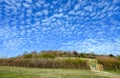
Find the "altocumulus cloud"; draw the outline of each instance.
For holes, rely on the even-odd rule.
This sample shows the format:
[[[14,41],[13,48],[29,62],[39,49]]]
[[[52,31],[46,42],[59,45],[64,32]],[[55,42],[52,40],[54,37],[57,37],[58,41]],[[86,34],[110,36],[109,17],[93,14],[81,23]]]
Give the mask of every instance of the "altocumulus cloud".
[[[50,0],[0,0],[0,52],[0,57],[9,57],[19,55],[23,53],[25,51],[30,51],[34,50],[39,51],[44,49],[45,50],[57,50],[55,49],[64,50],[73,50],[89,52],[94,51],[92,52],[104,54],[102,53],[111,54],[109,53],[115,54],[119,54],[120,48],[120,40],[119,36],[120,32],[120,2],[119,0],[108,0],[104,1],[80,0]]]
[[[82,41],[71,41],[67,43],[63,43],[61,44],[65,46],[66,47],[61,47],[61,49],[66,50],[76,50],[80,52],[89,52],[87,53],[92,52],[99,54],[113,54],[114,52],[115,55],[119,55],[119,52],[120,48],[118,47],[120,44],[120,40],[118,39],[117,39],[113,42],[103,39],[100,40],[96,39],[91,39],[93,38]]]

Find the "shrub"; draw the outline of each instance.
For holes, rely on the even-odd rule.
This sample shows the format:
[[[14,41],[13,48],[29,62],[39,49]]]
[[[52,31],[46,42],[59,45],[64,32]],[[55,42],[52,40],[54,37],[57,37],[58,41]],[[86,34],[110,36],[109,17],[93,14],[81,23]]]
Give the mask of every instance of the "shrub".
[[[78,58],[73,58],[75,59],[71,58],[67,58],[66,60],[65,58],[65,63],[68,68],[78,68],[85,69],[89,68],[89,65],[87,60],[82,60]]]
[[[50,53],[43,53],[39,56],[42,58],[50,58],[54,59],[56,56]]]
[[[55,59],[43,58],[41,59],[0,59],[0,65],[3,66],[16,66],[27,67],[31,67],[46,68],[76,68],[85,69],[89,69],[88,61],[79,59],[74,59],[70,58],[64,59]]]
[[[34,56],[31,54],[24,54],[23,57],[26,58],[32,58]]]
[[[97,59],[98,63],[102,64],[104,68],[105,69],[116,70],[120,69],[120,60],[118,58],[114,57],[97,57]]]

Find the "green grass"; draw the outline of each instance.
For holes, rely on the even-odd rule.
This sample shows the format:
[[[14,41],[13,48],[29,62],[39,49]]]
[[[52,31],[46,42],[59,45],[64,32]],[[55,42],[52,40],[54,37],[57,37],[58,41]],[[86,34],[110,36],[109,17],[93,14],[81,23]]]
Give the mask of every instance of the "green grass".
[[[93,73],[89,70],[72,69],[54,69],[40,68],[31,68],[17,67],[8,67],[0,66],[0,78],[107,78],[109,77],[104,77],[100,76],[102,77],[96,75],[96,74]]]
[[[106,70],[106,71],[111,73],[120,75],[120,70]]]

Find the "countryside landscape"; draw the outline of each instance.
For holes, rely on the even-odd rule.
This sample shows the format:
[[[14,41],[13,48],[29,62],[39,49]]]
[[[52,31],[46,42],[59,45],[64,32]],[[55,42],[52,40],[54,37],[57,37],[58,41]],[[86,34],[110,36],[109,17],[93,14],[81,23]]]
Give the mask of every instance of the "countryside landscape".
[[[16,57],[8,58],[1,58],[0,61],[0,78],[37,78],[119,78],[120,76],[120,56],[115,56],[111,54],[109,55],[97,55],[93,53],[79,53],[76,51],[70,51],[72,52],[56,50],[54,51],[50,50],[46,51],[44,50],[40,52],[36,52],[34,51],[30,53],[25,53]]]
[[[120,78],[120,0],[0,0],[0,78]]]

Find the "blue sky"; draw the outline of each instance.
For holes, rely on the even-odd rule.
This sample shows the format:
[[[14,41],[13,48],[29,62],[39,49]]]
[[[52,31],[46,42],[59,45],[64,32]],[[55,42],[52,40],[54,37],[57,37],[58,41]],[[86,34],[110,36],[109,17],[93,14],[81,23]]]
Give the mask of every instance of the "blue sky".
[[[0,0],[0,57],[10,57],[22,54],[26,51],[28,52],[32,51],[51,50],[76,50],[80,52],[93,52],[101,54],[120,54],[120,0]]]

